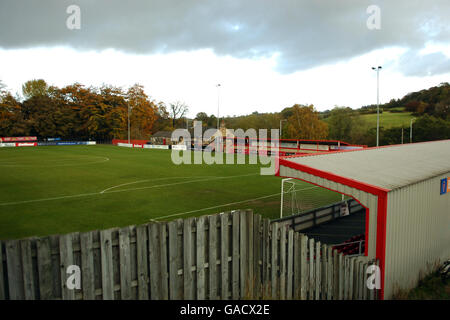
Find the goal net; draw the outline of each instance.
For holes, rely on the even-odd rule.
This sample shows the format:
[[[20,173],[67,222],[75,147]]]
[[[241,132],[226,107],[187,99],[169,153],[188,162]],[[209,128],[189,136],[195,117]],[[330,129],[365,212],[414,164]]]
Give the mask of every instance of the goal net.
[[[351,198],[339,193],[295,179],[290,178],[286,178],[282,179],[281,190],[281,199],[280,218],[292,215],[296,215],[314,209],[329,205],[349,199]]]

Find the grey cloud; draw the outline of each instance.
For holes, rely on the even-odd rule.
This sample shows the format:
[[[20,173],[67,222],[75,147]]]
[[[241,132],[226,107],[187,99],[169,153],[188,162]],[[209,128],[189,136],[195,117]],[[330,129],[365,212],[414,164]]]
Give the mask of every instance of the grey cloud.
[[[336,1],[312,0],[233,0],[219,1],[197,0],[142,0],[136,1],[94,0],[2,0],[0,4],[0,48],[67,45],[81,50],[88,49],[99,50],[109,48],[136,53],[159,53],[210,48],[217,54],[245,58],[264,57],[279,53],[278,72],[289,73],[328,63],[352,58],[379,48],[395,46],[404,46],[413,50],[420,50],[429,41],[450,43],[450,28],[446,19],[450,16],[450,2],[446,0],[418,1],[404,0],[389,1],[345,0]],[[71,3],[81,7],[81,30],[68,30],[65,25],[67,17],[66,9]],[[366,26],[367,15],[366,8],[373,3],[381,7],[381,30],[369,30]]]
[[[422,55],[416,52],[412,51],[408,51],[400,57],[399,62],[399,68],[402,73],[407,76],[427,76],[447,73],[450,72],[450,58],[443,54],[438,52],[427,54]]]

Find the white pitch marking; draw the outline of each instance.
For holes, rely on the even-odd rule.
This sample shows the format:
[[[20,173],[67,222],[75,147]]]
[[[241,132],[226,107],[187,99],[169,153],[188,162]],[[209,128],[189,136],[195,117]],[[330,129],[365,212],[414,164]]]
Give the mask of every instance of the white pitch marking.
[[[247,175],[238,175],[234,176],[218,177],[214,179],[208,179],[194,180],[178,183],[158,185],[154,186],[138,188],[119,190],[112,191],[103,193],[100,192],[96,193],[91,193],[72,195],[56,197],[39,199],[28,200],[13,202],[0,203],[0,206],[14,205],[21,204],[46,201],[59,200],[69,198],[89,196],[99,195],[111,193],[116,193],[130,191],[145,189],[152,188],[169,186],[173,185],[190,183],[204,181],[209,181],[213,180],[229,178],[240,177],[245,176],[256,175],[258,174],[249,174]]]
[[[149,221],[154,221],[166,218],[177,216],[184,215],[196,212],[205,211],[205,210],[214,209],[222,207],[225,207],[237,204],[248,202],[250,202],[262,199],[276,196],[281,194],[282,193],[278,193],[274,194],[251,199],[244,200],[236,202],[229,203],[211,207],[194,210],[185,212],[168,215],[154,218]],[[319,186],[315,186],[313,187],[305,188],[296,190],[296,191],[307,190],[317,188],[319,188]]]
[[[95,156],[90,157],[93,158],[102,158],[102,160],[90,162],[81,163],[77,164],[59,164],[51,165],[45,166],[47,165],[17,164],[13,165],[7,164],[0,162],[0,166],[3,167],[34,167],[43,168],[54,167],[73,166],[86,165],[91,164],[102,163],[111,160],[107,157]],[[83,159],[84,158],[79,159],[73,158],[71,159],[54,159],[53,161],[78,161]],[[51,161],[53,160],[45,160],[47,161]],[[9,163],[11,162],[7,162],[5,163]]]
[[[153,179],[141,180],[133,182],[126,183],[114,186],[106,189],[100,192],[102,194],[109,190],[114,189],[119,187],[128,185],[135,184],[152,181],[156,181],[174,179],[181,179],[194,178],[191,176],[187,176],[183,177],[173,177],[163,178]],[[216,176],[205,176],[205,178],[208,177],[218,177]]]
[[[197,182],[210,181],[222,179],[227,179],[231,178],[247,176],[258,175],[257,173],[253,174],[242,175],[228,176],[220,177],[209,179],[202,179],[180,182],[165,184],[158,185],[145,187],[134,188],[121,190],[117,190],[103,193],[105,194],[118,192],[133,191],[147,189],[162,187],[177,185],[193,183]]]

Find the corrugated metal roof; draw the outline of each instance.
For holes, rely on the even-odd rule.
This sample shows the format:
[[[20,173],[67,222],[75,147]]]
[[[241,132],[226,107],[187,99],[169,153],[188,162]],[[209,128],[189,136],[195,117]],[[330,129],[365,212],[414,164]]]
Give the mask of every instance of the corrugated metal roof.
[[[368,184],[387,189],[395,189],[434,177],[445,173],[450,172],[450,140],[443,140],[430,142],[399,145],[377,148],[372,148],[356,151],[341,152],[289,158],[285,159],[290,162],[296,163]]]

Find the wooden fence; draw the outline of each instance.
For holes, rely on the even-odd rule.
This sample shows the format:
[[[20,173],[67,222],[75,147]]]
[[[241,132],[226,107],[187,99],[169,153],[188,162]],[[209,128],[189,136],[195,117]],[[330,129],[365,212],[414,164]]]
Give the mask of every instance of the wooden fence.
[[[209,216],[98,231],[0,242],[0,299],[203,299],[376,299],[378,293],[366,287],[366,267],[373,262],[364,257],[347,257],[278,223],[272,223],[248,210],[228,212]],[[81,268],[81,289],[70,289],[67,285],[68,276],[67,269],[72,264]]]

